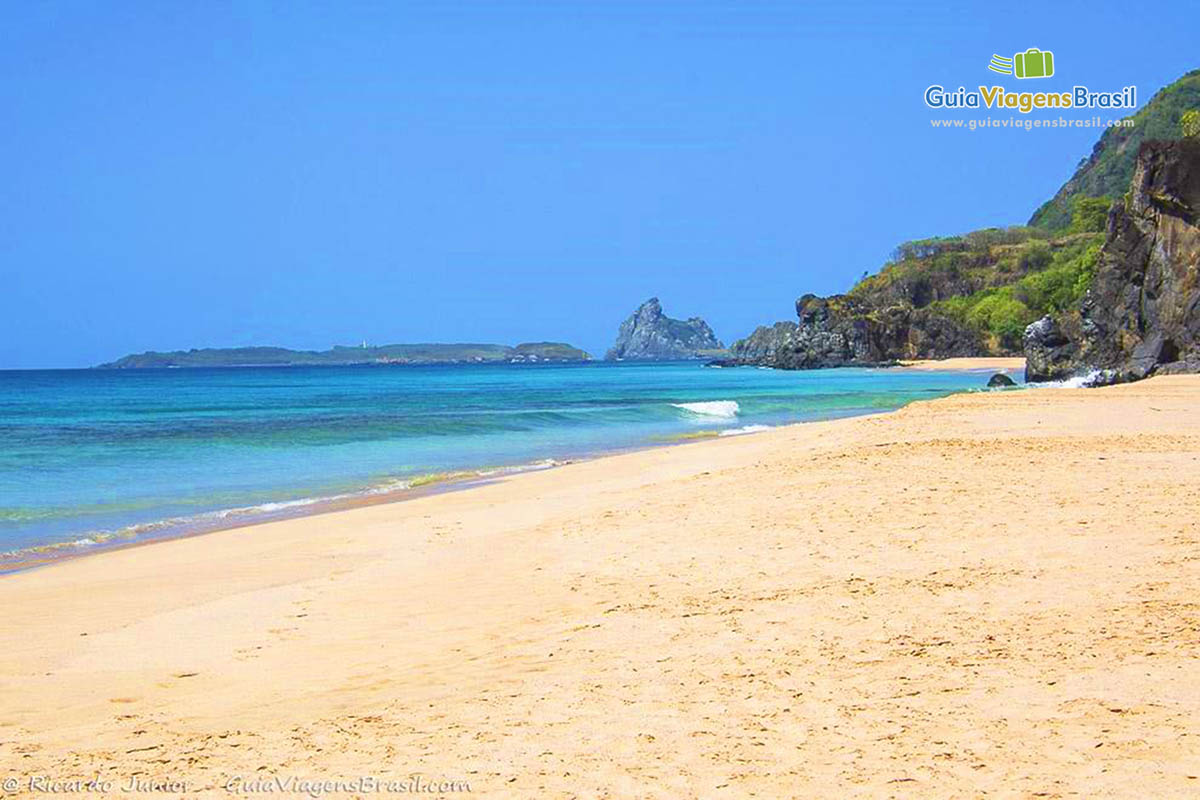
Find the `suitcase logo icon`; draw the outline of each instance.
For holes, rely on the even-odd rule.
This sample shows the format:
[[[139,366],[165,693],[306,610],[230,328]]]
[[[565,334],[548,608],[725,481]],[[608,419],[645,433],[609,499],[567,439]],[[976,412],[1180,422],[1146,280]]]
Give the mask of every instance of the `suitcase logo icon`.
[[[1054,60],[1052,51],[1043,51],[1036,48],[1030,48],[1024,52],[1016,54],[1011,58],[994,54],[988,66],[989,70],[1002,74],[1013,75],[1019,79],[1040,78],[1050,77],[1054,75]]]

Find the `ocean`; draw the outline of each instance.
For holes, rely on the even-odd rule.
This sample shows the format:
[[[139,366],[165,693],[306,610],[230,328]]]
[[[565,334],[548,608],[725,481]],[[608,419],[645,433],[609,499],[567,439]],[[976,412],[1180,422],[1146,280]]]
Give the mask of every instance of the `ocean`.
[[[335,505],[396,496],[447,481],[488,478],[508,471],[547,468],[569,460],[707,436],[752,433],[772,426],[887,411],[912,401],[983,388],[987,374],[860,369],[789,372],[755,368],[710,368],[693,362],[448,366],[405,366],[19,371],[0,371],[0,572],[107,547],[310,512]]]

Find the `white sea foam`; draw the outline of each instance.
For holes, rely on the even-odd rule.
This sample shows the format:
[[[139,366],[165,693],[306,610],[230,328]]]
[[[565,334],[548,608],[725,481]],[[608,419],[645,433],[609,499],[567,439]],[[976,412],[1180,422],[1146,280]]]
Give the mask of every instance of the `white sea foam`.
[[[311,505],[327,500],[333,500],[344,496],[337,495],[326,498],[303,498],[289,501],[269,502],[253,506],[227,510],[225,515],[242,513],[246,514],[259,513],[267,513]]]
[[[756,433],[772,429],[773,426],[760,424],[752,424],[737,428],[729,429],[721,431],[718,435],[722,437],[728,436],[732,436]]]
[[[372,495],[387,494],[393,492],[406,490],[412,488],[411,481],[399,479],[395,479],[375,486],[363,492],[363,494]],[[350,497],[355,495],[351,493],[337,496],[337,498]]]
[[[1033,382],[1025,385],[1034,388],[1089,388],[1096,385],[1101,379],[1103,374],[1101,370],[1094,370],[1085,375],[1073,377],[1057,381]]]
[[[270,518],[288,510],[355,497],[352,493],[304,498],[287,501],[268,502],[255,505],[212,510],[191,515],[169,517],[151,521],[131,524],[115,530],[104,529],[91,532],[83,538],[0,552],[0,560],[20,560],[32,554],[52,554],[59,551],[86,548],[121,541],[132,541],[163,531],[201,531],[221,527],[227,519],[245,516]],[[368,490],[362,494],[373,494],[376,490]]]
[[[696,415],[729,419],[736,418],[740,410],[739,405],[736,401],[726,400],[715,401],[684,403],[671,403],[672,406]]]
[[[551,458],[547,458],[535,462],[477,470],[473,472],[463,473],[468,476],[472,475],[483,478],[533,471],[544,470],[570,463],[569,461],[562,461]]]

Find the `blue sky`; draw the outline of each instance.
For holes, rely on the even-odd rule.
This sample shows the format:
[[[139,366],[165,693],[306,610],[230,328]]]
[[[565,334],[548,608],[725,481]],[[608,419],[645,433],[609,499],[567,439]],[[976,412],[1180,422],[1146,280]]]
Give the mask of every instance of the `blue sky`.
[[[1162,3],[1147,15],[1124,3],[660,3],[75,3],[8,4],[0,14],[0,169],[0,368],[85,366],[141,350],[270,343],[308,349],[355,342],[566,340],[602,354],[624,315],[653,294],[672,316],[703,315],[726,342],[792,314],[796,295],[843,291],[903,240],[1021,222],[1067,178],[1098,137],[1098,130],[932,130],[924,87],[999,83],[1011,89],[1138,86],[1140,102],[1197,64],[1193,4]],[[987,60],[1033,46],[1054,51],[1058,75],[1037,85],[987,72]]]

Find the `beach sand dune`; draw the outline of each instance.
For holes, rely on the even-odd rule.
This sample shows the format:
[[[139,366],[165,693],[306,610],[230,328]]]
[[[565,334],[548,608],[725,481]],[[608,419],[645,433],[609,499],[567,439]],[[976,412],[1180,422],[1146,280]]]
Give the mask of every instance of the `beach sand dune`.
[[[1200,788],[1200,377],[1170,377],[1104,389],[974,393],[913,405],[893,414],[807,425],[598,459],[462,491],[106,553],[0,579],[0,761],[9,775],[181,781],[193,797],[273,779],[349,780],[364,775],[469,782],[472,796],[662,798],[865,796],[1186,796]]]

